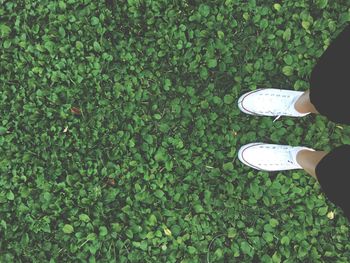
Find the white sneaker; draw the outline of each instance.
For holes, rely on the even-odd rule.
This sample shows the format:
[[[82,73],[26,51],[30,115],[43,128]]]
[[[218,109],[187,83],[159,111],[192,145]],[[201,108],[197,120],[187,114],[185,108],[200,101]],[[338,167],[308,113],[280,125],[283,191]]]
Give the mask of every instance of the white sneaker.
[[[305,150],[316,151],[306,147],[296,147],[284,145],[280,145],[260,143],[252,143],[241,147],[238,153],[238,157],[241,162],[255,169],[263,171],[277,171],[299,169],[304,169],[297,163],[296,159],[297,153],[301,150]]]
[[[308,115],[310,113],[301,113],[296,110],[294,106],[299,97],[304,93],[299,91],[276,89],[257,89],[257,90],[246,93],[239,98],[238,102],[238,106],[242,112],[253,115],[268,116],[278,116],[274,121],[278,120],[281,116],[302,117]]]

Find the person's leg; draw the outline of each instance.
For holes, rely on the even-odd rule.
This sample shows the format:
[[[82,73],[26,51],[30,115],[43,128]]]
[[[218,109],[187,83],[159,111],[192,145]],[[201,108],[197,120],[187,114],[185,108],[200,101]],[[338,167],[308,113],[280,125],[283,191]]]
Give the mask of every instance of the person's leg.
[[[326,152],[322,151],[316,151],[302,150],[300,151],[299,151],[296,157],[297,161],[299,164],[305,171],[316,179],[317,179],[316,172],[316,168],[318,164],[327,154]]]
[[[310,79],[310,90],[309,97],[310,101],[321,115],[325,116],[330,120],[337,123],[350,124],[350,105],[348,102],[348,87],[350,80],[350,76],[349,72],[350,66],[350,23],[335,37],[333,36],[330,44],[319,59],[312,71]]]
[[[296,102],[294,106],[297,111],[301,113],[306,113],[310,112],[312,113],[319,114],[314,105],[311,103],[310,98],[310,90],[307,90],[302,94]]]
[[[296,158],[298,163],[304,170],[317,179],[321,186],[321,188],[329,199],[331,201],[338,206],[341,207],[344,212],[346,217],[350,220],[350,193],[349,189],[350,181],[349,167],[350,155],[350,145],[344,145],[334,149],[328,153],[321,151],[313,151],[303,150],[298,153]]]

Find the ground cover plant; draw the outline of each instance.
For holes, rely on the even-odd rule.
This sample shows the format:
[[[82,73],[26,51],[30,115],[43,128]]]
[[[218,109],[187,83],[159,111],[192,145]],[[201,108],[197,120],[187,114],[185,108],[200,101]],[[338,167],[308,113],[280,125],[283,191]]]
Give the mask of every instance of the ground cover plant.
[[[102,1],[80,0],[55,1],[51,0],[31,1],[0,0],[0,255],[0,262],[288,262],[350,262],[349,224],[341,210],[328,201],[315,180],[301,171],[270,173],[255,171],[237,161],[237,151],[241,145],[255,141],[304,146],[327,151],[337,146],[350,143],[350,127],[333,123],[320,116],[308,116],[302,119],[282,118],[273,124],[273,118],[248,116],[240,113],[236,101],[241,93],[261,87],[307,90],[312,69],[330,42],[350,20],[350,1],[292,0],[284,1],[134,0]]]

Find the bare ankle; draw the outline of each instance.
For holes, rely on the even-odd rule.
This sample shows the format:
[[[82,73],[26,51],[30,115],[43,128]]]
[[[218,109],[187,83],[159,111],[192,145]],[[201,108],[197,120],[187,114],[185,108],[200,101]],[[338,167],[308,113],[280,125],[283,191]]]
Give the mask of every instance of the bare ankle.
[[[318,112],[315,108],[313,104],[311,103],[309,95],[309,90],[308,90],[305,92],[299,97],[294,106],[297,112],[298,111],[300,113],[309,113],[309,112],[313,113],[318,114]]]
[[[316,174],[316,167],[321,160],[327,155],[327,153],[323,151],[316,151],[302,150],[297,153],[296,158],[297,161],[300,166],[308,173],[312,176],[317,179]]]

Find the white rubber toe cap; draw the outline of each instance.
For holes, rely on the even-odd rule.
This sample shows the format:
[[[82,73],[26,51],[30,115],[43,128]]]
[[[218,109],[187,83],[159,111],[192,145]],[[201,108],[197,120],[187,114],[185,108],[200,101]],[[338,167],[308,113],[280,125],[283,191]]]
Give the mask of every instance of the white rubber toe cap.
[[[238,100],[238,106],[241,111],[247,114],[254,115],[260,115],[255,112],[250,110],[251,109],[255,107],[251,107],[252,101],[249,99],[251,98],[250,95],[254,93],[258,92],[262,89],[258,89],[258,90],[253,91],[243,94]]]

